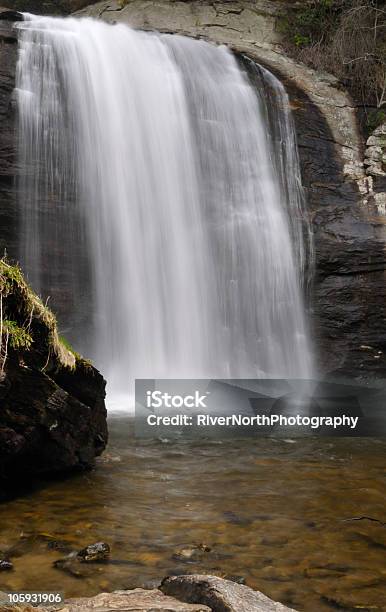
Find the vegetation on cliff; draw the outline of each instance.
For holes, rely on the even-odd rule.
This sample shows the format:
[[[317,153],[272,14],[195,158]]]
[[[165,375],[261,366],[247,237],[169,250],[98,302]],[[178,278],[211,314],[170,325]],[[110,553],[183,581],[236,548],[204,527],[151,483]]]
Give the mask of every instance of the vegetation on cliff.
[[[386,3],[382,0],[307,0],[304,4],[296,3],[281,23],[281,28],[284,34],[287,50],[295,58],[318,70],[324,70],[332,73],[339,78],[344,86],[348,88],[357,104],[364,108],[367,128],[372,130],[386,119]]]
[[[0,374],[4,371],[9,354],[13,351],[23,353],[30,350],[36,335],[38,335],[40,347],[44,347],[41,366],[44,370],[50,360],[55,360],[58,365],[71,369],[75,368],[76,360],[81,358],[58,334],[57,322],[53,313],[32,290],[25,280],[19,266],[11,264],[3,257],[0,261]]]

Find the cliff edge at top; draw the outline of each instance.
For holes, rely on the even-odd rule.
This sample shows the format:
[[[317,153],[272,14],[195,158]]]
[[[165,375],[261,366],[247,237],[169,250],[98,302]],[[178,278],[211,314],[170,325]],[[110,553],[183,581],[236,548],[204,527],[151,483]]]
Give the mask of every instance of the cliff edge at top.
[[[2,0],[2,7],[16,11],[26,12],[43,15],[65,15],[82,8],[90,4],[90,0]]]

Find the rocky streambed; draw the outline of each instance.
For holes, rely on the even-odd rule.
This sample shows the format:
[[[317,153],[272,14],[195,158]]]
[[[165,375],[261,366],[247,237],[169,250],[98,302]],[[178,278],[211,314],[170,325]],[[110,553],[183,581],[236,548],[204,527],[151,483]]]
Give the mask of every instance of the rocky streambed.
[[[0,572],[0,590],[8,592],[31,591],[63,592],[66,598],[93,597],[99,593],[139,588],[156,589],[166,575],[209,574],[236,580],[291,608],[308,612],[331,612],[337,608],[381,609],[386,606],[384,583],[385,515],[385,476],[384,472],[385,442],[374,439],[322,439],[280,440],[260,439],[192,441],[134,440],[131,421],[117,417],[109,420],[110,440],[107,450],[97,461],[97,469],[54,482],[44,482],[24,496],[0,505],[0,551],[14,568]],[[88,563],[73,558],[88,545],[104,542],[110,550],[108,559]]]

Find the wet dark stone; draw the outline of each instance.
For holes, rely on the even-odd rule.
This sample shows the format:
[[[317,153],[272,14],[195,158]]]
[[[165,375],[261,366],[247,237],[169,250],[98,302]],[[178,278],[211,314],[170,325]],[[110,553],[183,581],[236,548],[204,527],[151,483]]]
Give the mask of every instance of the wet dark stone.
[[[98,542],[88,546],[78,552],[77,556],[81,562],[85,562],[87,563],[94,562],[107,561],[110,556],[110,546],[103,542]]]
[[[68,553],[71,551],[71,546],[68,542],[59,540],[49,540],[47,544],[47,548],[50,550],[53,550],[61,552]]]
[[[384,248],[386,236],[383,220],[371,199],[365,206],[356,182],[344,174],[344,161],[338,153],[339,148],[323,114],[309,99],[306,92],[301,90],[291,81],[277,74],[284,84],[291,99],[296,101],[293,114],[297,136],[302,175],[314,236],[315,258],[315,271],[314,280],[309,292],[308,307],[312,333],[316,346],[317,366],[320,371],[357,379],[382,378],[386,376],[386,322],[386,292],[384,278],[386,263]],[[362,344],[371,346],[378,358],[368,359],[361,348]],[[382,180],[376,183],[376,190],[383,191]]]
[[[237,514],[231,511],[226,511],[223,513],[227,522],[236,525],[240,525],[246,526],[250,525],[253,521],[250,519],[243,517],[238,516]]]
[[[88,574],[83,569],[80,562],[77,558],[75,553],[65,558],[54,561],[53,566],[54,568],[62,571],[68,575],[75,578],[81,579],[86,578]]]
[[[12,22],[21,21],[23,20],[23,16],[20,12],[0,7],[0,21],[8,21]]]
[[[205,555],[211,552],[211,547],[204,544],[198,544],[200,545],[187,546],[181,549],[172,555],[172,559],[184,563],[193,563],[201,561]]]
[[[0,571],[9,571],[13,569],[13,565],[11,561],[7,559],[0,559]]]
[[[15,482],[20,484],[30,477],[63,473],[75,469],[85,469],[94,466],[95,457],[101,453],[105,446],[107,439],[106,410],[104,404],[105,382],[100,374],[92,368],[87,372],[81,368],[63,374],[65,380],[58,384],[55,379],[56,373],[49,374],[28,366],[20,367],[17,361],[11,359],[7,364],[6,378],[9,383],[8,392],[1,401],[0,424],[0,495],[15,487]],[[87,404],[81,401],[82,389],[89,400]],[[67,391],[66,386],[67,380],[71,380],[73,387]],[[94,390],[93,398],[90,391],[92,385]]]
[[[110,549],[109,545],[103,542],[98,542],[88,546],[78,552],[72,552],[65,557],[54,561],[53,566],[54,568],[64,572],[68,575],[80,579],[92,576],[96,569],[91,566],[97,563],[106,563],[110,557]]]

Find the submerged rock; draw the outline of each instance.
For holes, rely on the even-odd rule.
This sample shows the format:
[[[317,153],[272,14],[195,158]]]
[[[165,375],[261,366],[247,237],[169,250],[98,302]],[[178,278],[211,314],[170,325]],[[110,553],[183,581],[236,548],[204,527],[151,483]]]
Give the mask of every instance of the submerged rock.
[[[98,542],[88,546],[78,552],[71,552],[65,557],[54,561],[53,566],[56,569],[60,570],[69,575],[76,578],[85,578],[93,574],[95,570],[88,566],[98,563],[104,563],[110,560],[110,546],[103,542]]]
[[[13,569],[13,565],[11,561],[8,559],[0,559],[0,571],[8,571]]]
[[[211,548],[203,543],[198,545],[194,545],[189,547],[185,547],[177,551],[173,554],[172,559],[176,561],[181,561],[186,563],[191,562],[191,563],[199,561],[206,555],[204,554],[211,552]]]
[[[85,578],[88,576],[88,572],[84,570],[80,563],[80,561],[77,557],[76,553],[70,553],[68,556],[57,560],[52,563],[54,568],[62,571],[68,575],[75,578]]]
[[[88,546],[78,552],[77,556],[81,562],[94,562],[107,561],[110,556],[110,546],[103,542],[98,542]]]
[[[19,268],[11,265],[4,260],[0,260],[0,296],[2,307],[0,358],[0,496],[4,496],[9,490],[32,476],[59,473],[78,468],[90,468],[94,463],[95,457],[103,451],[107,442],[107,431],[105,399],[105,381],[96,369],[68,346],[59,336],[55,317],[33,292],[25,281]]]

